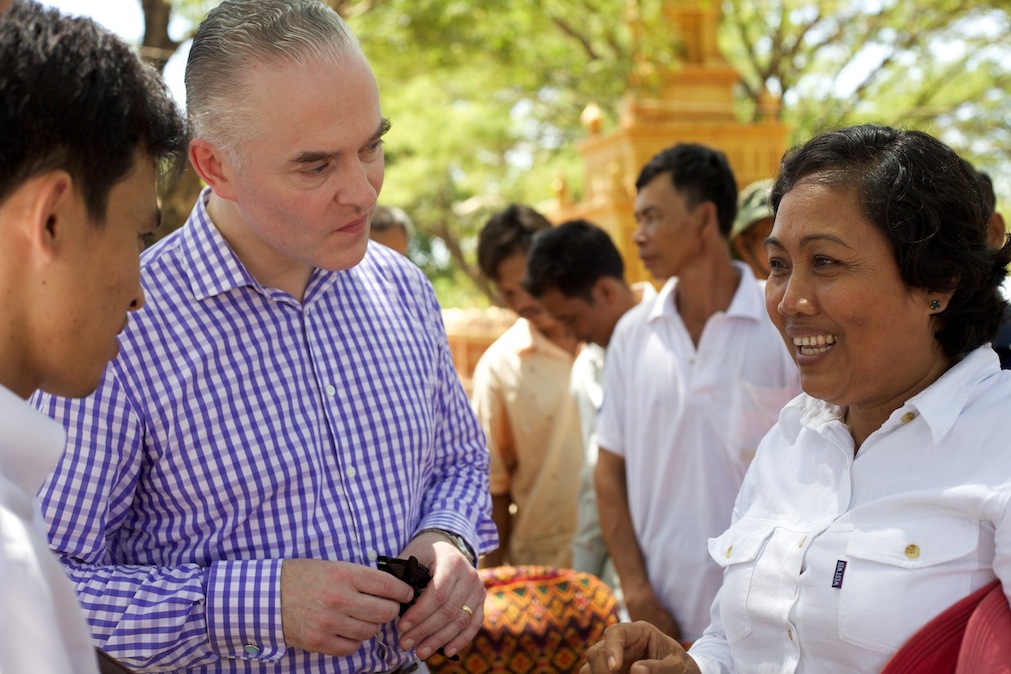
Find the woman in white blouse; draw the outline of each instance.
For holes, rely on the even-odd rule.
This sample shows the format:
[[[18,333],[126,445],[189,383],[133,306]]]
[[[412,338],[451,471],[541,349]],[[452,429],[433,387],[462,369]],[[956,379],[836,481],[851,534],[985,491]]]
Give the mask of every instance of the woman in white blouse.
[[[766,244],[772,271],[766,287],[767,309],[797,361],[804,393],[783,408],[779,421],[762,442],[739,495],[729,530],[709,543],[710,554],[725,568],[723,585],[713,605],[711,626],[688,652],[644,622],[610,627],[604,640],[589,649],[586,672],[801,673],[878,672],[909,637],[948,606],[997,579],[1011,591],[1011,446],[1006,429],[1011,403],[1011,380],[988,345],[1005,309],[1000,289],[1011,254],[1011,244],[995,250],[987,246],[988,211],[974,170],[944,144],[923,133],[867,125],[823,133],[786,156],[773,191],[776,224]]]

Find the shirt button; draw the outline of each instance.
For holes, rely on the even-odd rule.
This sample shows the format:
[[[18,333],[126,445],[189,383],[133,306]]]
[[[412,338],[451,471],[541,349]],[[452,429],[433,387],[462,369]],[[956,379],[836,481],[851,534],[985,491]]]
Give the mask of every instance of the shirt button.
[[[902,415],[901,419],[902,423],[908,423],[916,418],[916,412],[907,412]]]
[[[334,397],[336,393],[336,387],[332,385],[326,385],[325,390],[326,394],[331,397]]]
[[[255,656],[259,654],[261,649],[253,644],[246,644],[243,649],[246,654],[251,656]]]
[[[734,545],[730,545],[727,549],[725,554],[727,559],[729,559],[732,553]]]
[[[346,470],[346,475],[350,478],[354,478],[356,475],[356,469],[352,466],[353,467],[348,467]]]
[[[794,640],[792,632],[792,629],[788,629],[788,637],[791,642]]]
[[[915,544],[911,544],[906,547],[904,552],[906,557],[910,559],[915,559],[919,558],[920,554],[920,548]]]
[[[374,561],[377,559],[378,555],[377,551],[373,549],[369,548],[367,551],[367,557],[370,561]]]

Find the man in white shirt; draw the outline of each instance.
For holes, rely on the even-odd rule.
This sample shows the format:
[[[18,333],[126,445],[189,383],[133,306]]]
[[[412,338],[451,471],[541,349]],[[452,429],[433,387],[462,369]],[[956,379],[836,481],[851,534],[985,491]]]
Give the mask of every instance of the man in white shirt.
[[[735,178],[723,153],[702,145],[681,143],[659,153],[643,169],[637,181],[635,241],[640,259],[656,279],[669,279],[652,302],[641,304],[622,316],[611,340],[605,372],[605,397],[598,422],[599,459],[595,475],[603,534],[616,567],[631,619],[648,621],[684,643],[697,639],[708,624],[710,607],[721,582],[722,570],[708,555],[707,540],[728,528],[736,494],[760,440],[777,419],[781,407],[800,391],[795,365],[765,311],[763,290],[746,265],[730,260],[727,238],[736,214],[737,194]]]
[[[182,156],[186,126],[160,78],[131,48],[87,19],[71,18],[29,2],[18,2],[0,17],[0,216],[0,404],[0,673],[86,674],[98,671],[95,652],[73,591],[59,564],[49,551],[34,495],[64,450],[64,429],[23,402],[36,388],[66,396],[85,396],[95,389],[118,348],[116,336],[145,299],[139,283],[139,254],[144,240],[159,224],[156,190],[159,161]]]
[[[566,326],[584,345],[572,366],[570,389],[577,405],[586,456],[580,482],[577,528],[572,547],[572,568],[595,575],[613,587],[617,582],[601,531],[593,475],[597,460],[596,418],[603,399],[603,376],[607,346],[619,319],[635,305],[652,300],[657,293],[648,282],[629,287],[624,278],[624,262],[609,235],[602,229],[585,220],[573,220],[537,234],[528,255],[524,286],[552,316]]]

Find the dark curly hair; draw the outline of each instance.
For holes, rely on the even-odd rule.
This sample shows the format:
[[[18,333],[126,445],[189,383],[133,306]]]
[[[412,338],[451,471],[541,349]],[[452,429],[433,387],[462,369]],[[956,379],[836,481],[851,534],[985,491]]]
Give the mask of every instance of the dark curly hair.
[[[179,163],[186,149],[186,123],[157,71],[145,64],[131,47],[89,19],[66,16],[32,2],[17,2],[0,19],[0,202],[6,199],[23,181],[52,170],[66,170],[78,183],[91,219],[98,225],[104,224],[110,190],[132,170],[138,148],[163,163],[163,169]]]
[[[1011,255],[1011,241],[998,250],[990,247],[986,238],[990,209],[986,200],[985,187],[974,168],[940,140],[922,132],[869,124],[824,132],[785,155],[772,194],[772,206],[777,212],[783,196],[800,183],[808,182],[855,189],[864,216],[885,235],[906,287],[932,292],[953,292],[951,300],[939,315],[935,337],[948,357],[956,359],[992,340],[1001,324],[1006,304],[1000,290]]]

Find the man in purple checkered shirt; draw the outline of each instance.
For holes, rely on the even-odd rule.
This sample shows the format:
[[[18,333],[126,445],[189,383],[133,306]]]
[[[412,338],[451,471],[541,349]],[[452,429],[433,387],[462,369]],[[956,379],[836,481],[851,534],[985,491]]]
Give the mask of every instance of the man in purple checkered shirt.
[[[422,660],[441,647],[451,656],[472,638],[481,624],[484,590],[473,560],[497,544],[489,513],[487,449],[454,370],[434,291],[419,270],[401,256],[368,242],[369,222],[385,174],[381,137],[387,130],[373,73],[354,36],[335,12],[315,0],[228,0],[209,14],[196,33],[185,73],[192,134],[189,159],[207,185],[186,225],[144,254],[141,272],[147,303],[121,336],[121,350],[95,394],[81,401],[36,394],[34,404],[68,428],[68,451],[39,494],[51,541],[74,584],[97,644],[140,671],[217,672],[425,672]],[[429,586],[398,621],[399,604],[415,597],[409,585],[375,568],[383,556],[415,557],[433,573]]]

